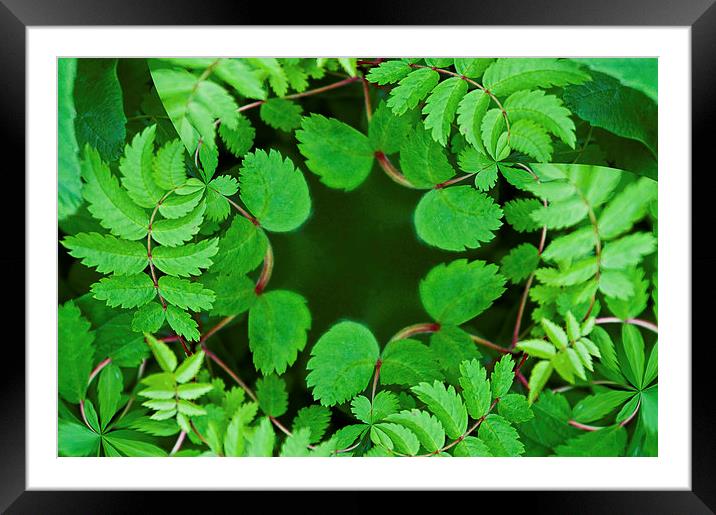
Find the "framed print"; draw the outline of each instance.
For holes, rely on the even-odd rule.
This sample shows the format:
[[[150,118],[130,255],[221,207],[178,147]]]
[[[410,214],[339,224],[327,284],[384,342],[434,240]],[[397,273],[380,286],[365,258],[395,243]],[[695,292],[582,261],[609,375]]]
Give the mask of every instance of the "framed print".
[[[521,490],[516,502],[533,504],[536,496],[553,512],[711,512],[715,504],[707,352],[693,328],[707,319],[708,300],[692,299],[692,276],[708,284],[710,256],[694,252],[695,234],[709,234],[709,204],[691,184],[711,137],[715,7],[696,2],[671,15],[656,2],[636,10],[605,7],[590,16],[566,3],[551,21],[520,6],[508,20],[503,2],[489,21],[457,7],[430,20],[382,18],[360,26],[246,26],[252,16],[232,20],[219,4],[188,21],[148,5],[143,17],[110,4],[104,12],[74,6],[6,2],[3,12],[8,144],[20,158],[25,190],[25,235],[16,221],[8,229],[10,281],[25,272],[25,346],[12,345],[7,358],[3,503],[10,513],[51,512],[66,502],[95,511],[145,509],[144,490],[354,490],[462,490],[469,496]],[[17,220],[21,209],[7,204],[7,220]]]

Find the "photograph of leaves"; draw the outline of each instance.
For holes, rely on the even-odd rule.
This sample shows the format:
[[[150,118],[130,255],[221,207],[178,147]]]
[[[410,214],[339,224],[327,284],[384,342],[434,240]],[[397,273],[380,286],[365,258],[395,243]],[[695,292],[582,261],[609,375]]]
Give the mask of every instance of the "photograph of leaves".
[[[658,448],[657,253],[657,59],[635,58],[266,58],[58,59],[58,456],[381,457],[656,456]]]

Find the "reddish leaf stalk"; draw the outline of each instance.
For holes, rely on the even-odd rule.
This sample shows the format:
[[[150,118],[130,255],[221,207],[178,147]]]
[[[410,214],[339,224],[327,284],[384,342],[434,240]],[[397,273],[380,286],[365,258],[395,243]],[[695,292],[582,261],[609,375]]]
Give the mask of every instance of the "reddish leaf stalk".
[[[274,256],[272,248],[269,242],[267,248],[266,253],[264,258],[263,267],[254,289],[256,295],[261,295],[265,289],[271,277],[274,264]]]
[[[480,337],[476,335],[470,334],[470,339],[477,344],[487,347],[496,351],[503,354],[508,354],[512,353],[512,351],[496,344],[484,338]]]
[[[634,318],[626,319],[622,319],[615,317],[602,317],[595,320],[595,324],[599,324],[622,323],[629,324],[641,327],[658,334],[658,327],[656,324],[640,319]]]
[[[383,151],[376,151],[374,155],[378,163],[386,174],[396,183],[407,188],[416,189],[416,187],[393,165]]]
[[[439,331],[441,326],[437,323],[421,323],[408,326],[396,333],[390,340],[391,341],[399,340],[411,337],[411,336],[419,334],[434,333]]]
[[[108,357],[99,363],[91,372],[88,379],[88,386],[91,384],[94,379],[104,367],[108,365],[112,362],[111,358]]]

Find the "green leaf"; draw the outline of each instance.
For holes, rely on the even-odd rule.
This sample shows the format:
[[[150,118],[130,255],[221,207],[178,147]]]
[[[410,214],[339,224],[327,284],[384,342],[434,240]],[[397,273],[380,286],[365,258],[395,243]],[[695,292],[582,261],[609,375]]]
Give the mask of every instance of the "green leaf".
[[[417,109],[410,111],[400,116],[395,116],[385,102],[380,102],[377,107],[370,121],[368,133],[369,140],[373,150],[382,152],[385,154],[392,154],[399,151],[413,130],[418,117]]]
[[[267,94],[263,87],[262,82],[255,70],[254,70],[242,60],[233,59],[219,59],[214,69],[215,74],[232,87],[241,95],[248,98],[259,99],[265,99]]]
[[[594,229],[590,226],[586,226],[562,236],[553,239],[544,251],[542,255],[545,260],[567,263],[571,263],[573,260],[585,257],[593,251],[595,247],[596,239]]]
[[[371,170],[373,162],[373,150],[369,139],[363,134],[346,124],[336,119],[328,118],[318,114],[303,118],[301,129],[296,132],[300,152],[306,159],[306,165],[308,169],[320,177],[322,183],[331,188],[349,191],[354,189],[364,182]]]
[[[211,312],[212,316],[230,316],[237,315],[246,311],[253,305],[256,299],[254,282],[250,278],[245,275],[237,273],[204,273],[199,277],[199,281],[208,289],[214,292],[215,296]]]
[[[233,129],[237,126],[238,108],[232,96],[220,85],[207,79],[207,74],[198,77],[185,70],[166,68],[150,59],[149,64],[152,77],[156,88],[168,115],[187,150],[193,155],[202,141],[199,155],[207,177],[212,175],[216,165],[215,119]]]
[[[453,386],[445,387],[445,385],[439,381],[434,381],[432,384],[425,382],[411,388],[411,390],[428,408],[438,419],[445,429],[446,434],[452,438],[457,438],[463,434],[467,428],[467,411],[460,396],[455,390]]]
[[[523,243],[510,251],[502,260],[502,265],[500,269],[503,275],[515,284],[517,284],[528,277],[536,268],[539,262],[540,258],[538,250],[534,245],[527,243]]]
[[[589,75],[579,69],[577,65],[569,61],[550,58],[506,58],[498,60],[490,65],[484,73],[483,80],[483,85],[498,97],[509,95],[517,91],[535,88],[547,88],[551,86],[564,86],[570,84],[581,84],[589,79]]]
[[[628,276],[623,272],[616,270],[604,270],[600,273],[599,282],[599,290],[607,296],[625,300],[634,294],[633,284]]]
[[[593,80],[581,85],[568,87],[564,92],[564,99],[569,108],[582,119],[589,122],[593,126],[603,128],[619,136],[639,141],[648,147],[651,152],[656,156],[657,148],[657,107],[655,103],[641,92],[624,86],[614,79],[601,73],[591,72]]]
[[[82,202],[82,187],[79,157],[79,147],[75,132],[75,123],[76,113],[73,95],[74,86],[77,68],[77,59],[65,58],[59,58],[57,62],[58,70],[58,219],[62,220],[75,213]]]
[[[381,63],[379,66],[371,68],[365,79],[369,81],[381,85],[391,84],[399,81],[409,74],[412,69],[407,62],[400,60],[390,60]]]
[[[119,451],[127,456],[134,457],[164,457],[168,455],[163,449],[151,443],[141,440],[142,435],[133,431],[125,430],[116,430],[102,437]]]
[[[440,331],[432,334],[430,338],[430,347],[436,359],[445,373],[448,382],[457,386],[460,373],[459,367],[462,362],[466,360],[479,359],[480,353],[468,333],[455,326],[445,325],[441,325]]]
[[[554,367],[551,361],[539,361],[532,369],[528,384],[530,391],[529,390],[528,400],[531,404],[537,398],[549,379],[554,369]]]
[[[493,456],[502,457],[513,457],[518,456],[524,453],[524,447],[515,428],[504,418],[500,415],[490,414],[482,422],[478,430],[478,436],[485,444]]]
[[[458,156],[458,161],[460,169],[469,173],[475,173],[475,186],[482,191],[488,191],[496,184],[498,171],[497,164],[493,159],[472,147],[465,147]]]
[[[626,358],[626,362],[623,367],[622,371],[629,381],[638,388],[641,387],[644,375],[645,355],[643,338],[639,330],[634,326],[627,324],[622,324],[622,342],[624,354]]]
[[[170,326],[177,334],[186,338],[192,341],[198,341],[200,337],[197,324],[188,312],[173,305],[167,305],[166,312],[166,319]]]
[[[177,366],[177,357],[167,344],[162,341],[155,338],[149,334],[145,334],[145,339],[160,367],[166,372],[174,372]]]
[[[261,119],[268,125],[273,128],[289,132],[297,128],[301,125],[302,117],[302,107],[297,103],[281,98],[272,98],[261,105],[260,110]]]
[[[466,436],[459,444],[455,446],[454,456],[459,457],[491,457],[492,455],[489,448],[487,446],[483,441],[476,437],[470,436]]]
[[[576,137],[574,124],[570,117],[570,111],[564,107],[561,100],[557,97],[539,90],[533,91],[522,90],[514,93],[505,101],[504,106],[507,111],[510,122],[515,124],[521,120],[530,120],[559,138],[571,148],[575,148]]]
[[[75,126],[77,141],[81,149],[87,144],[96,149],[103,160],[115,161],[120,155],[126,138],[125,125],[127,120],[124,113],[122,89],[117,76],[117,59],[90,59],[77,59],[77,72],[74,88],[74,104],[76,109]]]
[[[256,132],[249,119],[242,115],[239,115],[237,121],[237,127],[232,129],[223,124],[219,126],[219,134],[227,149],[236,157],[242,157],[253,147]]]
[[[429,452],[435,452],[442,448],[445,442],[445,430],[437,418],[422,410],[415,409],[402,411],[388,416],[387,420],[404,426],[413,432],[417,437],[421,445]]]
[[[364,390],[371,378],[379,355],[378,343],[372,333],[364,326],[355,322],[345,321],[335,325],[320,337],[311,352],[311,357],[306,367],[310,371],[306,379],[308,386],[313,388],[314,399],[319,400],[322,405],[330,406],[344,402]]]
[[[655,343],[650,353],[642,383],[642,388],[647,386],[651,384],[656,378],[658,374],[658,345]]]
[[[226,175],[222,175],[215,178],[207,185],[206,192],[206,219],[219,222],[224,220],[229,216],[231,208],[226,197],[233,195],[238,192],[238,182],[233,177]]]
[[[155,183],[153,171],[153,154],[156,125],[151,125],[140,133],[136,134],[131,143],[126,146],[124,156],[120,159],[119,168],[122,175],[122,185],[126,190],[131,199],[138,205],[145,208],[155,208],[166,192]]]
[[[415,108],[418,104],[437,84],[439,80],[439,73],[428,68],[422,68],[413,71],[400,80],[398,86],[392,89],[387,104],[396,115],[400,115],[411,109]]]
[[[466,259],[460,259],[447,264],[441,264],[433,268],[420,283],[420,297],[424,307],[433,319],[443,324],[459,325],[475,317],[487,309],[504,291],[505,279],[497,272],[497,266],[478,260],[469,263]]]
[[[142,332],[155,333],[161,328],[165,320],[165,315],[164,310],[158,302],[150,302],[137,310],[132,318],[131,327],[134,332]]]
[[[179,218],[158,220],[153,223],[151,233],[153,239],[162,245],[174,247],[180,245],[189,240],[198,233],[204,218],[204,214],[206,210],[206,202],[201,202],[188,214]]]
[[[198,373],[204,360],[204,352],[200,350],[184,360],[180,366],[176,369],[175,374],[176,381],[181,384],[186,383],[194,378]]]
[[[83,195],[89,204],[89,212],[101,222],[102,227],[110,230],[114,235],[131,240],[137,240],[146,236],[149,222],[149,215],[134,203],[127,194],[119,185],[118,180],[111,173],[108,165],[102,161],[98,152],[87,145],[81,162],[82,176],[85,181]]]
[[[582,457],[601,457],[620,456],[624,455],[627,436],[626,430],[622,427],[616,427],[614,428],[607,428],[596,431],[585,432],[578,436],[555,448],[556,456]]]
[[[101,427],[104,430],[121,405],[121,395],[123,388],[123,377],[120,368],[112,362],[103,368],[99,375],[98,384],[98,396]]]
[[[417,188],[431,188],[435,185],[441,183],[454,176],[455,172],[448,160],[444,150],[440,144],[434,141],[426,130],[418,128],[408,138],[400,149],[400,166],[406,178]]]
[[[310,213],[311,203],[307,184],[303,175],[287,157],[285,161],[277,151],[271,150],[268,154],[262,150],[258,150],[254,153],[250,153],[245,156],[240,170],[240,197],[249,210],[267,230],[279,232],[291,231],[304,223]]]
[[[381,358],[382,362],[380,376],[380,384],[413,385],[423,381],[430,381],[442,378],[439,365],[435,359],[430,348],[416,340],[404,339],[389,342],[383,351]]]
[[[475,89],[464,96],[459,105],[457,111],[457,123],[461,134],[465,137],[467,141],[477,149],[484,153],[485,149],[482,141],[481,132],[482,122],[490,104],[490,98],[482,89]]]
[[[58,388],[60,396],[71,403],[76,404],[85,398],[86,389],[89,375],[92,369],[94,350],[93,343],[95,335],[90,329],[90,323],[85,319],[74,301],[69,301],[58,307]]]
[[[529,355],[533,357],[548,359],[551,359],[557,352],[554,345],[550,342],[543,340],[534,339],[530,340],[524,340],[517,343],[516,347],[521,350],[525,351]]]
[[[501,398],[497,406],[499,414],[510,422],[517,424],[523,423],[534,418],[534,414],[529,403],[527,398],[523,395],[517,394],[508,394]]]
[[[492,158],[496,161],[500,161],[508,156],[510,150],[507,144],[507,127],[503,112],[496,108],[488,111],[484,115],[480,129],[483,147]]]
[[[623,237],[606,244],[601,255],[600,266],[604,269],[622,270],[639,264],[645,256],[653,253],[656,249],[657,244],[656,239],[652,234],[644,232],[638,232]]]
[[[371,401],[367,397],[360,395],[351,400],[351,411],[357,419],[368,424],[373,424],[372,407]],[[397,408],[397,404],[396,402],[395,408]]]
[[[542,126],[532,120],[527,118],[523,118],[510,125],[510,137],[509,142],[512,148],[534,158],[539,162],[547,162],[551,160],[553,149],[550,137]]]
[[[501,398],[508,392],[512,384],[514,377],[514,361],[511,355],[506,354],[496,363],[491,376],[491,385],[493,398]]]
[[[321,440],[330,422],[331,414],[330,409],[324,406],[318,405],[312,405],[300,409],[293,420],[292,431],[294,432],[305,427],[310,429],[310,437],[309,442],[315,444]]]
[[[657,182],[647,178],[641,178],[628,185],[609,202],[598,218],[599,232],[603,239],[610,239],[616,237],[631,229],[633,224],[644,217],[651,202],[657,199]]]
[[[491,64],[496,60],[493,58],[454,58],[454,62],[455,70],[461,75],[471,78],[480,78],[484,72],[490,64]],[[481,91],[480,89],[475,91]]]
[[[301,428],[286,439],[281,447],[280,454],[281,457],[305,457],[309,455],[308,446],[310,442],[310,428]]]
[[[184,309],[189,309],[196,312],[211,309],[215,297],[212,291],[204,288],[201,284],[178,278],[169,276],[163,276],[158,280],[159,288],[159,292],[168,303],[172,304]]]
[[[271,421],[267,417],[262,419],[252,434],[247,435],[247,439],[246,456],[269,457],[273,455],[273,451],[275,444],[275,433]]]
[[[96,299],[106,301],[107,305],[111,307],[121,306],[123,308],[128,308],[139,307],[151,301],[156,295],[156,291],[151,278],[146,274],[141,273],[137,274],[122,276],[113,276],[102,278],[99,282],[92,285],[91,290]]]
[[[166,143],[159,149],[153,162],[153,174],[154,180],[157,186],[166,190],[172,190],[181,186],[187,182],[185,159],[185,149],[180,140],[175,139]]]
[[[658,60],[654,58],[572,58],[572,60],[585,65],[591,69],[599,72],[607,74],[617,79],[624,85],[642,92],[655,102],[657,102],[658,78]]]
[[[537,443],[550,449],[581,432],[567,423],[571,417],[571,410],[569,404],[564,396],[547,390],[540,395],[538,401],[531,406],[536,417],[520,425],[520,431],[524,436]]]
[[[117,275],[129,275],[141,273],[148,265],[147,250],[140,242],[133,242],[116,238],[110,235],[103,235],[96,233],[81,233],[74,236],[68,236],[62,242],[63,246],[69,249],[69,254],[74,257],[80,259],[85,266],[95,267],[99,273],[113,273]]]
[[[201,269],[209,268],[213,263],[211,258],[218,252],[218,237],[201,241],[195,244],[191,243],[178,247],[166,247],[164,246],[153,249],[152,254],[152,260],[154,264],[158,269],[167,274],[182,277],[202,274]]]
[[[503,205],[504,214],[507,221],[517,232],[527,232],[534,231],[540,228],[539,224],[533,220],[531,214],[543,206],[537,199],[531,198],[520,198],[508,202]]]
[[[262,72],[262,76],[267,77],[269,84],[276,94],[278,96],[284,96],[288,89],[288,79],[285,72],[277,58],[251,58],[246,60]]]
[[[427,98],[426,103],[422,111],[426,116],[424,122],[425,126],[431,133],[433,140],[445,146],[451,131],[451,127],[459,104],[467,91],[467,82],[458,77],[452,77],[442,82],[435,87]]]
[[[427,243],[446,250],[461,251],[471,248],[478,248],[483,243],[491,241],[494,237],[494,233],[501,225],[502,210],[492,199],[468,186],[454,186],[449,188],[432,190],[422,197],[415,212],[415,224],[419,237]]]
[[[177,387],[177,395],[182,399],[192,400],[198,398],[211,391],[214,387],[212,384],[206,383],[189,382],[191,383],[182,384]],[[192,356],[196,356],[199,354],[195,354]],[[203,351],[202,354],[202,360],[203,358]]]
[[[279,417],[285,413],[288,407],[288,396],[285,381],[276,375],[272,374],[258,379],[256,386],[256,394],[258,398],[259,405],[266,415],[275,417]]]
[[[304,349],[307,339],[307,331],[311,325],[311,315],[304,298],[294,292],[283,290],[277,290],[260,295],[249,311],[248,323],[249,345],[253,355],[253,360],[255,367],[265,375],[274,372],[281,374],[291,365],[295,362],[299,351]]]
[[[490,382],[487,378],[486,371],[477,359],[473,359],[470,361],[463,361],[460,365],[461,376],[459,380],[460,384],[463,389],[462,395],[465,401],[469,415],[476,420],[486,415],[489,411],[491,403],[491,395]]]
[[[601,393],[597,393],[586,397],[576,404],[573,410],[573,418],[578,421],[584,423],[590,423],[601,419],[615,410],[630,398],[634,396],[634,392],[613,390],[609,390]]]
[[[212,271],[220,272],[244,274],[253,270],[263,261],[268,244],[268,240],[265,233],[258,227],[242,216],[235,216],[226,232],[219,240],[219,251],[213,259]]]
[[[411,430],[404,426],[394,423],[388,423],[384,422],[373,426],[388,436],[394,446],[394,449],[399,452],[411,456],[415,456],[420,448],[420,443],[416,435]]]
[[[549,339],[557,348],[565,349],[569,344],[569,340],[564,329],[550,320],[545,318],[544,317],[541,321],[542,328]]]
[[[58,451],[61,456],[97,456],[99,451],[99,444],[101,440],[101,436],[84,425],[64,419],[59,419],[58,424]]]

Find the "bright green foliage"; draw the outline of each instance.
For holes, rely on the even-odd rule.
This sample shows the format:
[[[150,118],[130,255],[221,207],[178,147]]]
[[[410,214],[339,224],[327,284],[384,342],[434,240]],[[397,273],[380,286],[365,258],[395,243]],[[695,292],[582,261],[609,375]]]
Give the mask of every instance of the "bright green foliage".
[[[80,179],[79,147],[75,132],[75,118],[77,113],[75,109],[73,93],[77,67],[77,59],[61,58],[58,61],[58,218],[62,220],[75,213],[82,202],[82,183]]]
[[[425,382],[411,388],[416,397],[425,404],[430,411],[434,414],[443,426],[447,435],[452,438],[458,438],[467,428],[467,411],[460,396],[455,390],[453,386],[446,386],[439,381],[434,381],[432,384]]]
[[[296,137],[299,143],[298,147],[301,153],[306,159],[306,165],[309,170],[318,175],[326,186],[347,191],[355,189],[366,179],[371,170],[373,162],[373,153],[369,139],[365,135],[348,125],[336,119],[315,114],[304,118],[300,130],[296,132]]]
[[[183,277],[200,274],[202,269],[209,268],[212,264],[211,258],[218,252],[218,240],[214,238],[201,241],[196,244],[188,244],[181,247],[159,247],[153,253],[152,259],[156,267],[167,274]]]
[[[285,383],[282,379],[275,375],[271,375],[260,378],[257,383],[256,392],[259,404],[262,410],[266,415],[271,416],[278,417],[282,415],[286,412],[288,404],[288,396]]]
[[[430,348],[415,340],[406,339],[389,342],[383,351],[381,358],[382,362],[380,380],[382,384],[389,384],[412,385],[425,378],[432,379],[442,379],[440,368]]]
[[[448,264],[442,264],[432,269],[420,283],[420,296],[425,309],[436,321],[446,324],[461,324],[475,317],[487,309],[504,291],[504,278],[498,273],[496,265],[488,265],[483,261],[477,260],[470,263],[465,259],[454,261]]]
[[[306,331],[311,327],[311,316],[303,297],[293,292],[284,290],[277,290],[261,295],[255,302],[249,312],[249,343],[256,368],[265,374],[274,371],[280,375],[291,365],[295,362],[299,351],[303,350],[307,342]]]
[[[431,131],[432,138],[436,141],[445,146],[458,108],[458,104],[465,94],[467,90],[467,83],[458,77],[453,77],[442,82],[434,88],[428,97],[422,113],[426,115],[425,122],[425,128]]]
[[[252,154],[248,154],[244,159],[240,172],[240,198],[263,227],[270,231],[283,232],[293,230],[302,224],[308,217],[311,205],[307,184],[302,174],[287,157],[284,161],[278,152],[272,150],[268,153],[260,150]]]
[[[110,230],[114,235],[131,240],[137,240],[146,236],[150,216],[142,209],[132,202],[127,192],[121,189],[118,180],[111,174],[109,166],[102,160],[98,152],[88,146],[85,150],[81,163],[82,167],[82,176],[85,181],[83,196],[89,204],[89,210],[92,215],[99,220],[103,227]]]
[[[658,456],[658,310],[657,59],[464,58],[198,58],[58,60],[58,201],[60,269],[58,320],[58,454],[62,456],[361,457]],[[326,215],[342,230],[331,237],[356,258],[347,270],[316,233]],[[345,247],[355,227],[363,227],[370,241]],[[362,256],[389,257],[390,267],[382,272]],[[424,308],[428,320],[400,315]],[[351,271],[350,277],[335,281],[334,269]],[[412,226],[401,239],[391,231]],[[446,260],[451,252],[474,253]],[[401,286],[399,295],[384,290]]]
[[[378,344],[370,330],[358,323],[347,321],[336,324],[317,341],[312,350],[307,367],[310,372],[306,379],[308,386],[313,388],[313,397],[324,405],[329,406],[348,400],[365,389],[370,379],[379,356]]]
[[[427,243],[445,250],[460,251],[470,248],[477,248],[483,243],[491,241],[494,237],[494,233],[501,225],[502,210],[491,198],[467,186],[457,186],[443,189],[435,189],[424,195],[418,204],[415,214],[415,222],[418,235]]]
[[[440,144],[435,142],[428,132],[423,130],[419,130],[411,134],[400,149],[400,166],[407,179],[415,186],[419,188],[430,188],[453,177],[455,172]]]
[[[70,301],[58,309],[58,387],[60,396],[69,402],[76,403],[84,398],[87,386],[87,378],[92,368],[94,350],[93,345],[94,333],[90,331],[90,324],[82,315],[79,309],[74,302]]]
[[[437,84],[439,80],[439,75],[437,72],[427,68],[421,68],[411,72],[400,81],[397,87],[393,88],[387,103],[395,115],[400,115],[411,109],[415,108],[421,100],[425,98],[428,94]]]
[[[569,84],[581,84],[588,80],[589,76],[586,72],[582,71],[571,61],[548,58],[511,58],[509,59],[499,59],[488,67],[483,76],[483,84],[496,96],[506,96],[520,90],[526,90],[537,87],[545,88],[551,86],[563,86]]]
[[[301,117],[302,110],[300,105],[289,100],[281,99],[270,99],[260,107],[260,114],[263,121],[271,127],[285,131],[291,131],[297,128],[301,125]]]
[[[62,242],[72,256],[81,259],[83,264],[87,266],[96,267],[97,271],[103,273],[113,273],[119,275],[131,275],[140,273],[148,266],[148,260],[146,248],[141,243],[119,239],[109,235],[103,235],[96,233],[82,233],[68,237]]]
[[[516,284],[527,278],[536,268],[539,262],[539,256],[538,249],[529,243],[525,243],[518,246],[511,250],[509,254],[504,257],[502,261],[501,271],[503,275]]]

